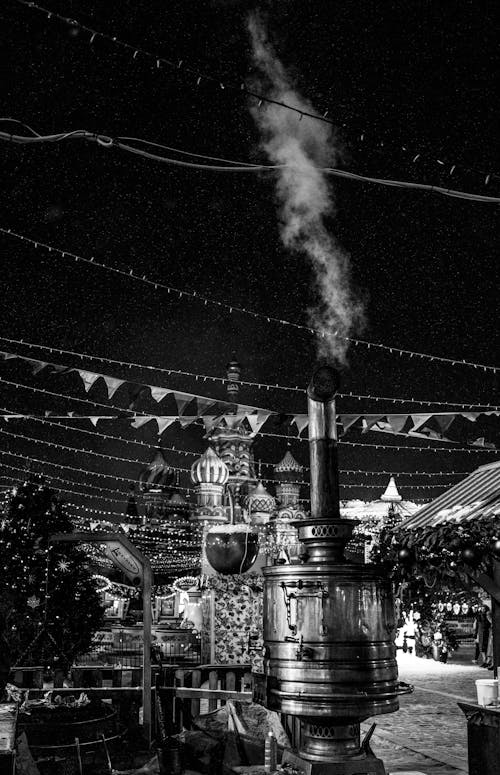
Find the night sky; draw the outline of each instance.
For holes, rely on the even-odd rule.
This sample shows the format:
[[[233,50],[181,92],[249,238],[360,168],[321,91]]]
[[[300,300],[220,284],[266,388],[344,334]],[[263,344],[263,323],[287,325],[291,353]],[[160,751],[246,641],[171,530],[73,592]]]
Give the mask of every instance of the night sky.
[[[497,40],[493,4],[465,2],[318,3],[299,0],[256,4],[237,0],[47,1],[40,3],[89,27],[182,64],[172,70],[97,37],[90,46],[89,34],[11,0],[4,0],[1,11],[2,45],[10,73],[3,90],[2,115],[23,121],[41,134],[83,129],[108,135],[142,138],[187,151],[246,162],[267,163],[245,94],[192,76],[186,66],[236,85],[253,74],[246,23],[248,11],[258,7],[267,13],[269,37],[299,92],[335,122],[341,168],[364,175],[431,184],[500,197],[496,84]],[[306,324],[306,308],[313,302],[310,265],[304,257],[281,247],[272,174],[233,174],[174,167],[81,140],[29,147],[2,142],[1,226],[110,266],[272,317]],[[353,284],[365,304],[366,327],[356,334],[366,340],[443,357],[493,365],[498,361],[498,255],[499,207],[430,193],[330,178],[336,209],[327,226],[349,256]],[[317,360],[316,337],[299,330],[173,295],[89,265],[73,262],[0,233],[2,256],[1,336],[117,360],[223,377],[228,359],[235,353],[248,380],[305,388]],[[464,403],[499,404],[494,373],[352,346],[343,369],[342,390],[359,394]],[[340,466],[345,469],[411,472],[468,472],[497,458],[488,453],[394,451],[341,445]],[[0,341],[0,349],[129,379],[223,399],[223,385],[36,350]],[[21,419],[0,425],[11,433],[146,462],[154,450]],[[90,471],[136,479],[142,464],[103,459],[0,434],[0,449]],[[102,381],[86,395],[77,375],[32,374],[25,362],[0,362],[1,378],[71,396],[108,402]],[[1,384],[1,408],[19,412],[68,411],[99,415],[102,409]],[[306,411],[304,394],[242,386],[240,402],[285,414]],[[408,500],[433,497],[459,478],[401,477],[396,481]],[[83,491],[82,482],[126,492],[127,482],[33,464],[31,469],[81,483],[59,485]],[[339,412],[425,412],[426,406],[341,398]],[[373,500],[384,490],[388,477],[345,473],[342,484],[371,484],[371,488],[344,488],[341,497]],[[202,429],[174,426],[162,434],[161,445],[202,453]],[[98,423],[97,432],[157,444],[152,425],[133,431],[125,420]],[[89,499],[65,494],[66,499],[96,508],[123,511],[125,495],[106,493],[113,503],[89,487]],[[473,427],[457,423],[457,439],[499,439],[498,423],[490,418]],[[351,432],[345,440],[392,445],[445,446],[381,434]],[[286,451],[286,439],[257,439],[255,457],[276,463]],[[136,407],[145,412],[176,413],[168,399],[159,405],[144,397]],[[164,453],[173,466],[189,467],[194,457]],[[131,398],[123,386],[109,404],[127,408]],[[266,431],[294,434],[285,420],[267,423]],[[291,450],[301,462],[307,463],[307,444],[293,441]],[[0,463],[24,467],[23,458],[2,455]],[[23,477],[22,472],[2,467],[3,477]],[[1,130],[29,134],[26,130],[2,124]],[[411,489],[431,482],[435,489]]]

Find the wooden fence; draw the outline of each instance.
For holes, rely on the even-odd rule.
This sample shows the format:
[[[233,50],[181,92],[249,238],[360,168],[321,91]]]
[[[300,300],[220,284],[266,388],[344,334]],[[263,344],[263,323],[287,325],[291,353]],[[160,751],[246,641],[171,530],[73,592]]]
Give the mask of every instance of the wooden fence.
[[[158,722],[156,708],[156,692],[161,702],[166,732],[170,735],[191,727],[192,719],[203,713],[212,712],[230,700],[250,703],[253,698],[263,701],[262,688],[251,673],[250,665],[218,665],[206,664],[189,667],[171,665],[153,666],[152,697],[152,736],[158,735]],[[140,711],[142,703],[142,689],[140,685],[140,668],[131,671],[126,669],[87,666],[72,669],[74,687],[54,686],[54,692],[62,696],[79,695],[82,691],[92,698],[109,702],[117,712],[119,720],[126,729],[136,731],[140,724]],[[42,688],[43,671],[41,667],[22,667],[12,670],[11,681],[20,687],[30,689],[29,696],[34,699],[42,697],[48,687]],[[298,726],[296,717],[282,715],[281,720],[293,746],[298,742]],[[135,683],[129,684],[130,671]]]

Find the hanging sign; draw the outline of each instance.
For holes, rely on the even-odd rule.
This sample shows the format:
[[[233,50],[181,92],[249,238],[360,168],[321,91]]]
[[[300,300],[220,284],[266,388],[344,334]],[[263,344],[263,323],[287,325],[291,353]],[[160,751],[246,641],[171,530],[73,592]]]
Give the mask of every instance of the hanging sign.
[[[129,550],[119,542],[110,541],[106,543],[105,552],[108,558],[112,560],[132,582],[136,586],[141,586],[143,578],[142,568],[139,562]]]

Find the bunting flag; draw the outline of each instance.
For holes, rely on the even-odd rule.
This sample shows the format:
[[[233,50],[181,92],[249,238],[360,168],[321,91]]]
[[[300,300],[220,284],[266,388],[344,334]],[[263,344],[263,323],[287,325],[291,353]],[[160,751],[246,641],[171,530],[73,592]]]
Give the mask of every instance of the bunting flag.
[[[375,432],[380,432],[426,439],[434,439],[452,443],[457,441],[445,435],[455,420],[461,417],[471,422],[476,422],[480,416],[500,416],[500,411],[491,411],[479,412],[417,413],[384,415],[378,414],[337,414],[337,421],[339,428],[339,435],[345,435],[348,430],[357,426],[362,433]],[[308,424],[308,415],[300,414],[293,416],[291,422],[297,426],[299,437]],[[478,440],[471,443],[477,446],[481,445]],[[496,447],[487,442],[485,446]]]
[[[27,363],[35,374],[40,374],[46,367],[59,374],[77,372],[83,383],[84,388],[87,394],[100,378],[104,379],[109,400],[123,384],[127,386],[130,400],[129,411],[134,411],[136,402],[148,391],[157,404],[171,394],[176,403],[178,415],[155,415],[137,414],[130,417],[115,407],[110,407],[114,414],[102,415],[81,415],[71,412],[62,415],[46,412],[44,416],[58,418],[89,419],[94,428],[99,420],[127,419],[136,430],[154,419],[160,435],[176,421],[184,428],[201,419],[207,433],[211,433],[218,426],[235,430],[246,422],[252,435],[256,435],[270,416],[277,416],[276,412],[251,406],[213,399],[208,397],[153,385],[132,382],[104,374],[35,359],[0,350],[0,359],[6,360],[19,359]],[[500,416],[500,411],[495,410],[473,412],[467,411],[436,413],[380,414],[338,414],[339,435],[345,435],[349,429],[359,429],[363,433],[380,432],[427,439],[438,439],[448,442],[455,441],[446,435],[458,417],[475,423],[480,416]],[[295,425],[300,436],[308,424],[308,414],[288,415],[284,414],[283,419]],[[6,414],[0,415],[2,420],[29,418],[29,414]],[[481,437],[469,444],[494,448],[496,447]],[[188,415],[183,413],[189,408],[192,413]],[[208,414],[211,410],[218,413]]]
[[[179,415],[182,415],[184,410],[191,402],[196,397],[192,394],[183,393],[175,391],[171,391],[174,397],[177,405]]]
[[[173,417],[161,417],[157,416],[155,419],[158,425],[158,434],[160,435],[169,427],[175,422],[177,418]]]
[[[83,383],[85,390],[87,394],[100,377],[106,384],[109,400],[122,385],[126,384],[129,391],[129,409],[133,410],[138,400],[144,395],[146,391],[150,391],[152,398],[158,403],[169,395],[173,396],[177,405],[178,415],[183,415],[186,408],[194,401],[197,408],[196,412],[197,417],[219,407],[236,407],[236,412],[249,414],[261,411],[265,411],[255,407],[207,397],[153,385],[138,383],[116,378],[109,375],[89,371],[51,362],[43,361],[12,353],[0,351],[0,358],[5,360],[14,359],[22,360],[30,365],[34,374],[38,374],[48,366],[53,372],[61,374],[72,372],[78,373]],[[268,410],[267,414],[275,414]]]
[[[124,380],[119,379],[109,376],[105,375],[101,375],[103,378],[106,384],[108,396],[108,399],[111,399],[119,388],[124,384]]]
[[[166,395],[170,394],[172,391],[168,389],[154,386],[150,386],[151,395],[154,400],[158,402],[164,399]]]
[[[141,416],[133,419],[131,423],[132,427],[136,428],[137,429],[141,427],[152,420],[153,419],[155,419],[154,416]]]
[[[308,424],[308,415],[295,415],[292,421],[297,427],[299,436]],[[356,416],[356,420],[359,418]]]
[[[73,369],[78,373],[81,378],[83,382],[84,388],[87,393],[90,389],[100,377],[102,375],[91,372],[83,370]],[[40,369],[37,370],[40,371]]]

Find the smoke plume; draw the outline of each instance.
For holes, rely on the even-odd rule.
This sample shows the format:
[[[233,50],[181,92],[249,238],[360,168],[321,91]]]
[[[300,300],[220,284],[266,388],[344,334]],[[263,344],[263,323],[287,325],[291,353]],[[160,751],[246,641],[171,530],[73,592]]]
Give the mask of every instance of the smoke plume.
[[[261,146],[273,164],[286,165],[277,173],[276,194],[279,207],[280,234],[283,245],[288,249],[304,253],[309,259],[314,272],[314,279],[317,301],[314,307],[308,309],[309,324],[324,334],[319,340],[319,355],[344,362],[348,343],[345,339],[362,322],[363,311],[351,288],[348,258],[327,228],[325,218],[335,215],[335,206],[327,175],[320,168],[335,165],[338,155],[331,125],[296,113],[274,104],[264,102],[260,105],[253,103],[249,109],[261,133]],[[254,90],[272,99],[286,103],[302,111],[315,112],[311,104],[298,93],[267,37],[265,25],[260,15],[252,13],[248,20],[253,60],[259,74],[253,80],[251,85]]]

